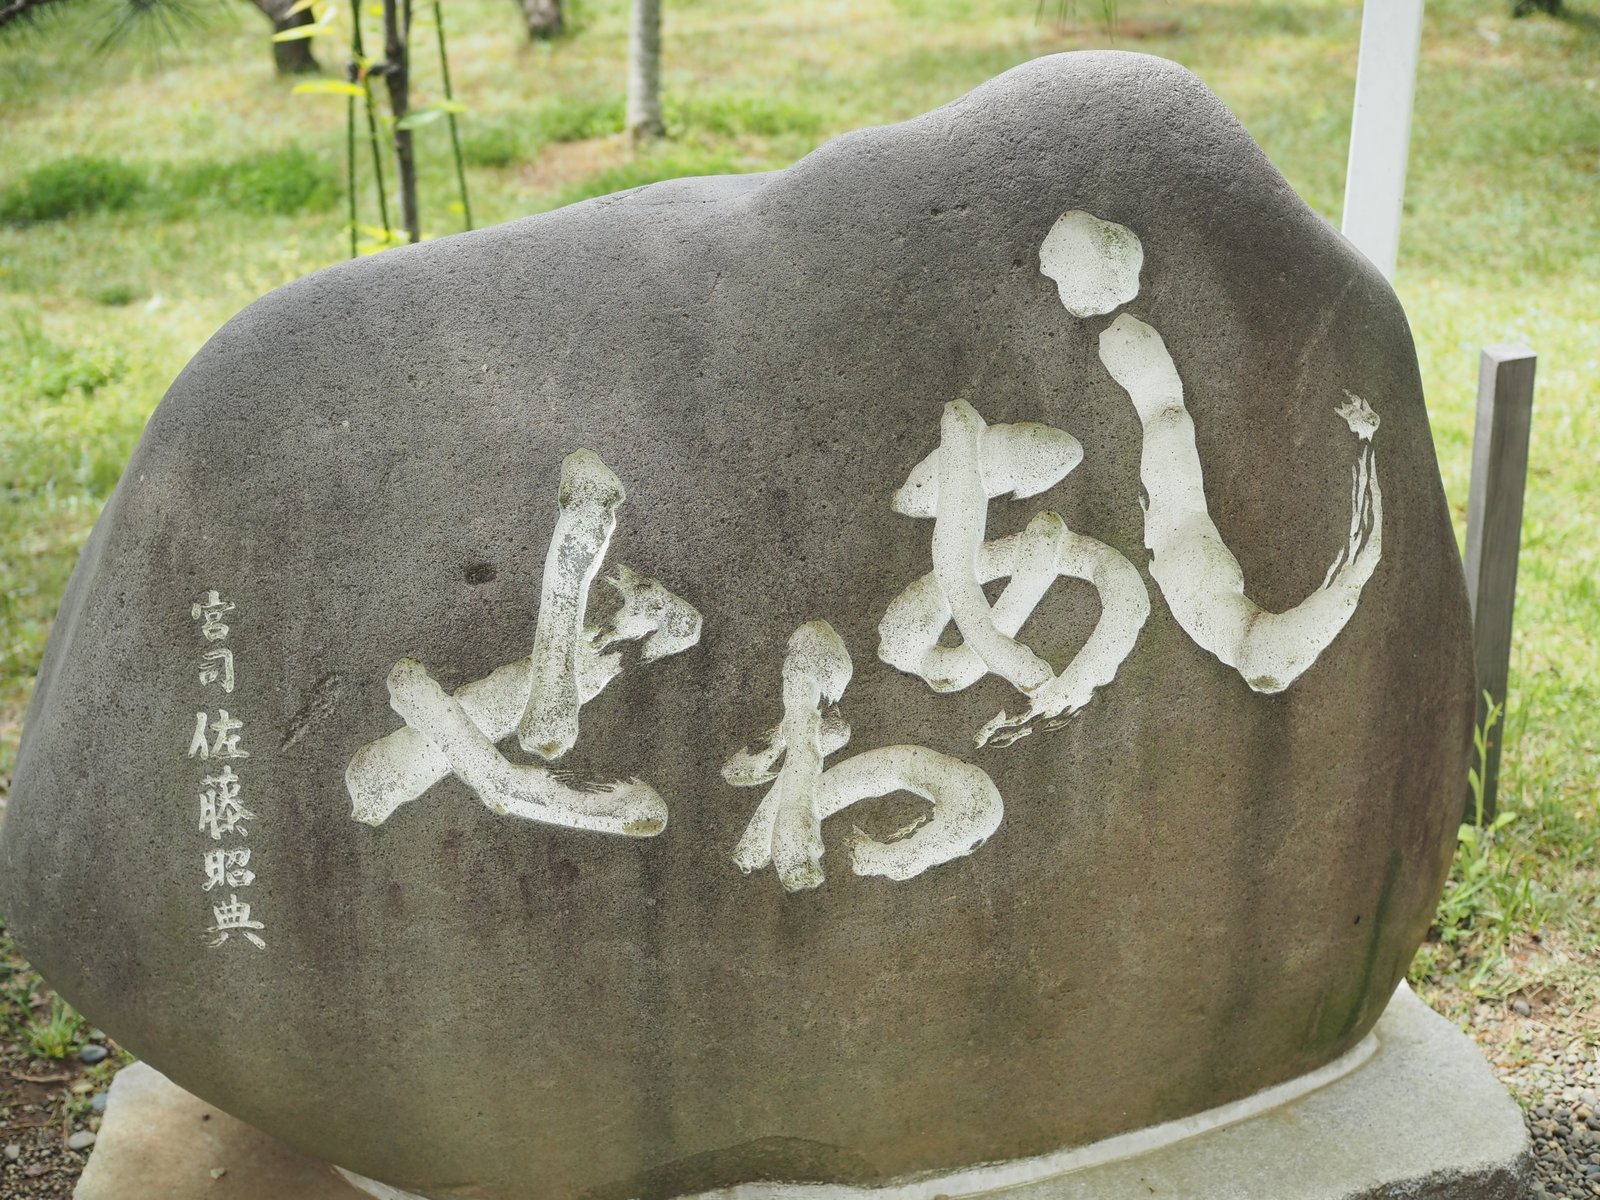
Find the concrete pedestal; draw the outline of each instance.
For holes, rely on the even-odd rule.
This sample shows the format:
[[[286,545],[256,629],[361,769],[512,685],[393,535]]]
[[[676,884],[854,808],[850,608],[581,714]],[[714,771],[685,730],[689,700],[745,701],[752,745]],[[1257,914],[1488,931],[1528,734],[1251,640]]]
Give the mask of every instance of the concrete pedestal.
[[[1322,1086],[1289,1084],[1254,1105],[1248,1101],[1180,1122],[1052,1156],[869,1190],[827,1186],[751,1184],[717,1192],[718,1200],[914,1200],[977,1195],[1026,1200],[1525,1200],[1531,1180],[1529,1144],[1521,1114],[1470,1040],[1401,987],[1375,1030],[1375,1041]],[[124,1069],[113,1085],[99,1140],[74,1196],[76,1200],[363,1200],[369,1196],[404,1197],[390,1188],[359,1190],[328,1166],[299,1153],[190,1096],[143,1063]]]

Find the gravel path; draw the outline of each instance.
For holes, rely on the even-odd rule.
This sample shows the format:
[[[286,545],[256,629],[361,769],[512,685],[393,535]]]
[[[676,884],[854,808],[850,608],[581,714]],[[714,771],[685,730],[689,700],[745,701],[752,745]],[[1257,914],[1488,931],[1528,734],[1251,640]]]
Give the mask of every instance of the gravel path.
[[[1600,1011],[1564,1004],[1553,992],[1545,998],[1518,996],[1503,1006],[1477,1004],[1470,1014],[1471,1033],[1491,1062],[1499,1078],[1522,1101],[1534,1147],[1537,1177],[1533,1197],[1600,1198]]]

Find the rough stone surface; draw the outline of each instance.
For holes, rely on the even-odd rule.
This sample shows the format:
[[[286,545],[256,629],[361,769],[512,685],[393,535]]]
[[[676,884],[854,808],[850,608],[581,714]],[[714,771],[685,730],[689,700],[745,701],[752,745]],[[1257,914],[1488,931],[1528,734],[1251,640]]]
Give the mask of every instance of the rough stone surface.
[[[268,295],[226,326],[183,372],[157,411],[68,588],[29,716],[0,847],[0,909],[35,965],[89,1019],[196,1095],[310,1152],[397,1187],[502,1200],[657,1198],[754,1178],[861,1183],[1076,1146],[1225,1103],[1333,1060],[1370,1030],[1429,923],[1452,850],[1473,711],[1465,594],[1403,312],[1380,275],[1297,198],[1214,96],[1178,66],[1142,56],[1093,53],[1037,60],[923,118],[838,139],[782,173],[668,183],[328,270]],[[622,642],[622,673],[568,725],[522,695],[497,730],[503,760],[441,695],[546,649],[605,514],[616,519],[603,575],[655,579],[699,613],[663,644]],[[946,693],[879,658],[879,624],[941,557],[931,603],[995,604],[976,577],[998,539],[1025,530],[1066,537],[1080,575],[1054,581],[1012,641],[994,616],[973,683]],[[354,820],[345,775],[361,750],[404,725],[432,728],[408,763],[452,746],[443,776],[376,826]],[[974,733],[1029,703],[993,663],[1036,669],[1064,673],[1073,656],[1116,666],[1064,727],[976,749]],[[537,798],[481,804],[461,776],[503,798],[515,781],[646,780],[603,795],[564,792],[568,814],[610,806],[618,836],[545,823]],[[1360,594],[1321,654],[1278,655],[1279,623],[1227,598],[1232,557],[1251,601],[1272,613]],[[1123,255],[1108,287],[1072,287],[1041,271],[1040,246],[1070,212],[1130,231],[1141,252],[1135,299],[1124,302],[1133,240],[1081,220],[1053,272]],[[247,838],[203,829],[202,780],[237,765]],[[760,734],[779,723],[835,771],[819,784],[798,752],[765,806],[766,766]],[[854,804],[815,831],[824,804],[917,776],[941,797],[932,823],[899,839],[928,806],[906,792]],[[225,708],[248,760],[191,755],[196,714]],[[207,892],[206,853],[248,847],[251,861]],[[261,924],[212,947],[230,894]],[[214,588],[231,605],[220,644],[193,613]],[[1079,653],[1103,612],[1138,641]],[[215,648],[231,649],[234,691],[197,675]],[[1373,552],[1372,456],[1382,481],[1381,560]],[[1199,495],[1227,550],[1185,515]],[[1170,411],[1169,354],[1192,426]],[[938,837],[956,848],[940,866],[915,860]],[[770,843],[748,830],[757,808],[774,818]],[[589,618],[604,617],[610,587],[596,581]]]
[[[1359,1069],[1318,1091],[1248,1120],[1121,1161],[1018,1187],[981,1194],[1009,1200],[1394,1200],[1521,1200],[1528,1195],[1528,1138],[1518,1108],[1499,1085],[1472,1042],[1402,987],[1376,1027],[1378,1049]],[[225,1195],[232,1200],[355,1200],[362,1194],[327,1179],[328,1168],[195,1100],[146,1066],[138,1065],[136,1080],[117,1084],[113,1113],[75,1200],[203,1200]],[[203,1168],[219,1162],[231,1163],[224,1193]],[[194,1136],[198,1116],[210,1112],[205,1139]],[[939,1184],[929,1183],[923,1194],[936,1195]]]

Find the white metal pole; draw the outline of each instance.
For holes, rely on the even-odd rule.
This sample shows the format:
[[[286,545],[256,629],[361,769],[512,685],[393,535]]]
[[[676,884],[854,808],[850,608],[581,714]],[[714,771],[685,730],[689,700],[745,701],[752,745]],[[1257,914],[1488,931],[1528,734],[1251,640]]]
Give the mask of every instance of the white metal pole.
[[[1415,79],[1422,30],[1423,0],[1365,0],[1364,4],[1343,216],[1343,233],[1392,281],[1397,258]]]

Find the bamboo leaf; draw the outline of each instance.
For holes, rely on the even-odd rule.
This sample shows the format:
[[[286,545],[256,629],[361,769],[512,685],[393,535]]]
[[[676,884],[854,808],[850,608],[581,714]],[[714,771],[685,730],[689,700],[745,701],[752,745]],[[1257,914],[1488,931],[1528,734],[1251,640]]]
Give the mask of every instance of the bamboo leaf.
[[[357,97],[365,96],[365,90],[359,85],[342,81],[321,80],[296,84],[292,90],[292,94],[326,94]]]
[[[313,8],[319,0],[298,0],[285,11],[283,15],[285,18]]]
[[[331,31],[325,26],[313,24],[294,27],[272,35],[271,41],[276,43],[305,40],[325,35]]]
[[[439,119],[446,115],[445,110],[434,105],[414,110],[408,113],[396,123],[395,128],[401,130],[411,130],[430,123]]]

